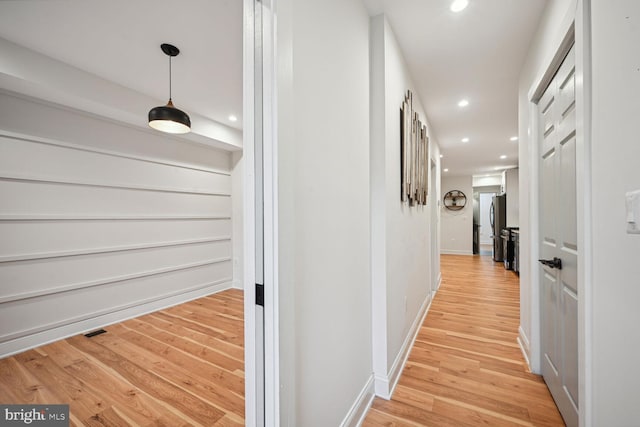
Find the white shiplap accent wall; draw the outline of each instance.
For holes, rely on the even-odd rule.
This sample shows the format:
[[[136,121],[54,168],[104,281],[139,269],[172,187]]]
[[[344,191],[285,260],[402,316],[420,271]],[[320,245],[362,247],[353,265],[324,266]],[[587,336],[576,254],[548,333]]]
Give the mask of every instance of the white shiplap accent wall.
[[[230,287],[232,282],[231,195],[230,154],[99,119],[91,116],[0,92],[0,357],[37,345]],[[177,160],[170,158],[173,151]]]

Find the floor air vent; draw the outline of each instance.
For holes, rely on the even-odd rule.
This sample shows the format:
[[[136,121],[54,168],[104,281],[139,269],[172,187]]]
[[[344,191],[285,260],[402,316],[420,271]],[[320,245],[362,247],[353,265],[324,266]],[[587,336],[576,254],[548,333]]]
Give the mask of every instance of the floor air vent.
[[[90,338],[107,332],[107,331],[103,329],[99,329],[88,333],[84,335],[85,337]]]

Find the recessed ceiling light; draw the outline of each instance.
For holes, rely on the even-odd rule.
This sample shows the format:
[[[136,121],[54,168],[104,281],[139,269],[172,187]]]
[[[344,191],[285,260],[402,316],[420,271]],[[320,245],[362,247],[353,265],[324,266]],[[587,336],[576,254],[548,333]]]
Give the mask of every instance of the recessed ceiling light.
[[[438,157],[443,158],[444,157],[443,154],[439,154],[441,155]]]
[[[468,0],[455,0],[451,3],[450,9],[454,12],[459,12],[465,9],[468,5]]]
[[[508,157],[506,155],[502,155],[501,154],[500,159],[505,159]]]
[[[444,172],[448,172],[449,170],[450,169],[446,168],[445,167]]]
[[[234,115],[229,115],[228,117],[229,121],[234,122],[236,122],[238,120],[236,116]]]
[[[458,102],[458,106],[461,107],[465,107],[469,105],[469,101],[466,99],[462,99],[462,100]]]
[[[467,137],[465,137],[460,140],[464,143],[468,143],[470,139]]]
[[[510,141],[517,141],[518,139],[518,137],[516,136],[514,136],[510,138]]]

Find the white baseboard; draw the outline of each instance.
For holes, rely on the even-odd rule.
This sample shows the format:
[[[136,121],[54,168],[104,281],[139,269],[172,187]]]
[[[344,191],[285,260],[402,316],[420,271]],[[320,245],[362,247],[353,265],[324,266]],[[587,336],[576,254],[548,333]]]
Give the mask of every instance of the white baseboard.
[[[471,251],[457,250],[451,250],[443,249],[440,251],[441,255],[473,255],[473,252]]]
[[[357,427],[361,426],[372,403],[375,396],[374,391],[374,377],[373,373],[369,378],[345,417],[339,427]]]
[[[138,305],[112,311],[98,316],[59,326],[29,335],[0,343],[0,358],[6,357],[56,341],[104,327],[156,311],[183,303],[205,296],[226,290],[231,288],[231,281],[208,286],[184,293],[154,300]]]
[[[374,375],[374,387],[375,395],[384,399],[389,400],[391,395],[390,391],[392,387],[390,385],[390,380],[388,376],[384,375]]]
[[[376,395],[387,400],[391,398],[403,370],[420,328],[424,320],[430,306],[432,300],[431,295],[428,295],[423,302],[397,356],[396,357],[390,371],[386,376],[375,375],[375,389]]]
[[[529,356],[530,350],[530,346],[529,341],[524,331],[520,325],[519,330],[519,334],[517,340],[522,353],[528,366],[530,371],[532,370]]]
[[[242,282],[240,281],[233,281],[231,287],[235,289],[244,290],[244,287]]]

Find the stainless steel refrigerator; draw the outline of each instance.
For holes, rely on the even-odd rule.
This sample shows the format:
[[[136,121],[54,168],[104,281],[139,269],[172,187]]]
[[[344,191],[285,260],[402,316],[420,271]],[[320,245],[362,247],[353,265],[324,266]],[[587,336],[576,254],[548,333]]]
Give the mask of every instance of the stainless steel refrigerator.
[[[506,228],[506,195],[495,195],[492,199],[492,203],[490,209],[490,218],[492,230],[493,250],[492,252],[493,260],[499,262],[503,262],[504,258],[503,251],[503,242],[501,236],[502,229]]]

